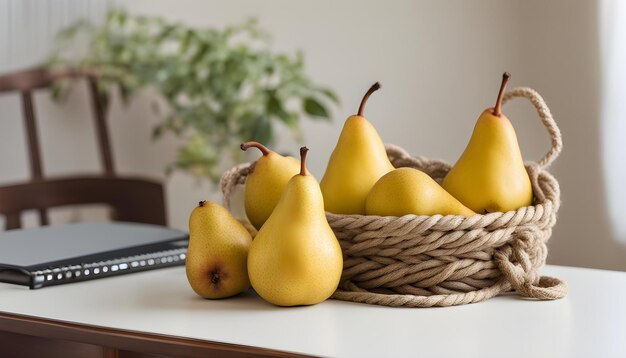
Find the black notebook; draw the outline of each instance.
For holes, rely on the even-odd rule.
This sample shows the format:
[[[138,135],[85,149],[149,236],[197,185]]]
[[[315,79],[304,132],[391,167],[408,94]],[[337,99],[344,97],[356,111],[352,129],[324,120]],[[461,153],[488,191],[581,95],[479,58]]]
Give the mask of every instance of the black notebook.
[[[28,286],[32,289],[61,284],[88,280],[169,266],[184,265],[188,243],[188,233],[155,225],[128,223],[83,223],[0,232],[0,281]]]

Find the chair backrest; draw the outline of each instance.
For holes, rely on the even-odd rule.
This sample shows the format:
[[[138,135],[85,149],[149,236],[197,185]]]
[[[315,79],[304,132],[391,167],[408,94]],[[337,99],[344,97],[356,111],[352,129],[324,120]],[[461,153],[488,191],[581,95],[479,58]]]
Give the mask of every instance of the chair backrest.
[[[0,187],[0,215],[6,216],[6,229],[21,228],[21,213],[26,210],[38,210],[41,225],[49,225],[47,209],[60,206],[96,203],[106,204],[113,209],[113,220],[140,222],[165,225],[166,221],[163,188],[159,182],[137,178],[120,178],[115,174],[113,158],[106,119],[106,111],[97,89],[97,73],[91,71],[75,70],[53,71],[45,69],[33,69],[0,76],[0,93],[17,92],[21,94],[23,112],[30,165],[31,179],[26,182]],[[48,179],[43,174],[40,148],[37,132],[37,123],[32,99],[34,90],[49,88],[60,78],[85,78],[88,83],[95,123],[96,134],[103,171],[101,176],[85,176]]]

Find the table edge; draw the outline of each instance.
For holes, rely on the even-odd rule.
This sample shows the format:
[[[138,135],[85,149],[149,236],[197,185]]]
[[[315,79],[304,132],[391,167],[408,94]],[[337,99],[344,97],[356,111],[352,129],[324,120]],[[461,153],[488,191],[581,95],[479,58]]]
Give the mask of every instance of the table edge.
[[[0,311],[0,331],[52,339],[66,340],[137,352],[166,355],[192,357],[206,357],[209,353],[227,357],[242,357],[251,355],[265,357],[310,357],[302,354],[265,348],[197,339],[125,330],[67,322],[20,314],[8,313]]]

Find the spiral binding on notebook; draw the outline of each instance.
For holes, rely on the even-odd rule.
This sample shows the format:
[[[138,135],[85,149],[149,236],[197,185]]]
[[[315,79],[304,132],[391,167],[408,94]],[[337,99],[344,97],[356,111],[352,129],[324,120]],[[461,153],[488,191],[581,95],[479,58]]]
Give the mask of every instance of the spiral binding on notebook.
[[[31,279],[30,288],[37,288],[71,282],[82,281],[128,273],[134,271],[144,271],[163,267],[183,265],[186,257],[186,248],[179,248],[151,253],[131,256],[116,259],[65,266],[54,267],[30,272]]]

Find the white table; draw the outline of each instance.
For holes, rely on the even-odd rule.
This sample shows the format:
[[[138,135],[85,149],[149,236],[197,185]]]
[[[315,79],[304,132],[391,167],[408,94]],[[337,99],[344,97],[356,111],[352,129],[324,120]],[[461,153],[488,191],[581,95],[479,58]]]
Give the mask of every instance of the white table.
[[[0,312],[126,331],[256,347],[321,356],[346,357],[398,357],[402,356],[447,357],[626,357],[626,273],[554,266],[546,266],[541,273],[565,279],[570,287],[568,297],[557,301],[536,301],[521,299],[514,295],[495,298],[485,302],[457,307],[420,309],[382,307],[331,300],[309,307],[280,308],[270,305],[251,292],[226,300],[204,300],[195,295],[188,285],[183,268],[179,267],[41,289],[32,291],[20,286],[0,284]]]

